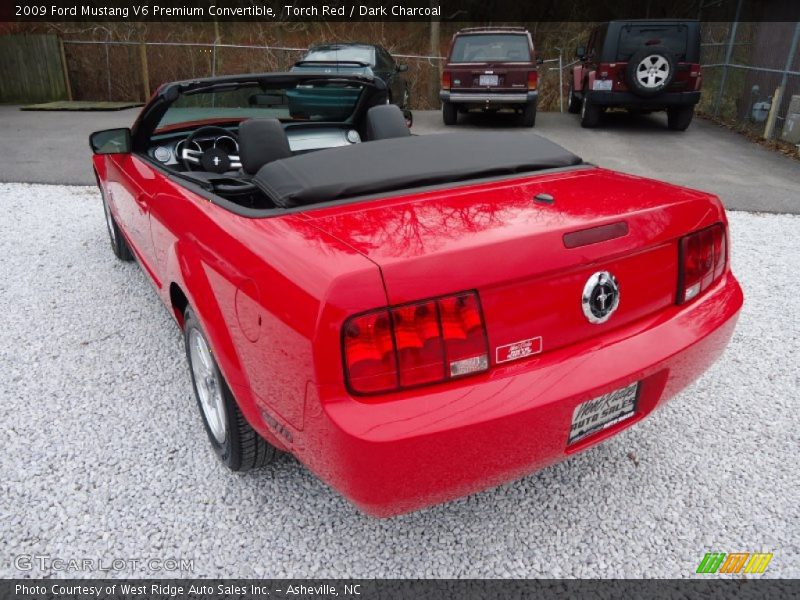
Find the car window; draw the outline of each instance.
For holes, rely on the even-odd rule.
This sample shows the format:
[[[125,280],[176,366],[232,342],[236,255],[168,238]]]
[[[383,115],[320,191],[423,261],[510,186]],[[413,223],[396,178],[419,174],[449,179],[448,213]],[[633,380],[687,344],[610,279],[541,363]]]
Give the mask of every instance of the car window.
[[[595,41],[597,37],[597,31],[595,28],[590,35],[585,48],[585,54],[587,58],[591,58],[594,55]]]
[[[352,61],[363,62],[371,65],[375,64],[374,50],[370,47],[354,46],[334,46],[310,50],[303,59],[305,61]]]
[[[320,80],[287,86],[261,86],[254,84],[244,84],[236,89],[227,89],[203,91],[181,95],[167,108],[156,130],[173,129],[182,124],[188,124],[239,121],[251,118],[277,118],[283,121],[325,121],[344,122],[351,116],[365,87],[355,82],[329,81]]]
[[[595,31],[594,38],[590,47],[591,52],[594,59],[599,61],[601,58],[604,43],[606,36],[607,25],[603,25]]]
[[[664,46],[680,60],[685,60],[687,49],[688,30],[686,25],[677,24],[673,25],[654,25],[631,25],[623,27],[620,32],[618,50],[616,60],[621,61],[627,61],[634,53],[647,46]]]
[[[530,61],[530,54],[527,35],[515,34],[485,34],[481,35],[463,35],[456,37],[450,59],[452,63],[465,62],[512,61]]]

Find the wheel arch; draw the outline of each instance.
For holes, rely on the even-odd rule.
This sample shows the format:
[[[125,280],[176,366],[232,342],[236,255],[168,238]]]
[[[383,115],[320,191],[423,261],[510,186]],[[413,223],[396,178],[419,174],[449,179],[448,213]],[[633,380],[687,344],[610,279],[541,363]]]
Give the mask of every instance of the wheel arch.
[[[179,326],[184,330],[184,315],[187,308],[191,308],[202,328],[220,370],[231,390],[233,397],[250,426],[275,447],[286,450],[288,446],[264,424],[261,411],[249,383],[232,335],[226,326],[222,307],[214,291],[206,270],[194,244],[181,243],[176,241],[169,249],[166,259],[166,269],[168,285],[164,295],[170,309]]]

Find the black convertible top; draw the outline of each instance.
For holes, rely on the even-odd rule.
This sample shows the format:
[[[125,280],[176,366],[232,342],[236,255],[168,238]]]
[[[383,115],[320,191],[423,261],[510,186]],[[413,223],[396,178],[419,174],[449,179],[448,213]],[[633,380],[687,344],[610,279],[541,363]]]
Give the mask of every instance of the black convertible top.
[[[285,208],[433,185],[578,165],[583,160],[551,141],[534,134],[465,132],[414,136],[374,141],[317,151],[274,161],[261,167],[252,181],[279,206]]]

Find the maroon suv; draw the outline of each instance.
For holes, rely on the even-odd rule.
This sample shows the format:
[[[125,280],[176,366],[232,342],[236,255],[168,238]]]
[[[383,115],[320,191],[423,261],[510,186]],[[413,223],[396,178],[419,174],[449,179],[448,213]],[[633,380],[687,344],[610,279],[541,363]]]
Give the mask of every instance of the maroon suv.
[[[524,125],[532,128],[535,123],[538,96],[537,87],[538,78],[536,57],[532,37],[526,29],[519,27],[464,28],[453,36],[443,72],[440,95],[444,123],[451,126],[457,123],[458,113],[475,109],[492,112],[502,109],[510,109],[520,114]]]

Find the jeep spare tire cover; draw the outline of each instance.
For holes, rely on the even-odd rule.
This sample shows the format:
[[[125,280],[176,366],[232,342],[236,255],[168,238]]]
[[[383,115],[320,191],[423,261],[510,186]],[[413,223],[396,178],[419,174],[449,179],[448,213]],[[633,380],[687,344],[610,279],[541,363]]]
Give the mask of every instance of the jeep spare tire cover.
[[[663,46],[646,46],[633,54],[629,60],[626,72],[627,83],[632,92],[641,97],[653,97],[664,91],[674,78],[676,69],[676,62],[671,52]]]

